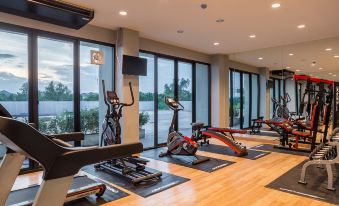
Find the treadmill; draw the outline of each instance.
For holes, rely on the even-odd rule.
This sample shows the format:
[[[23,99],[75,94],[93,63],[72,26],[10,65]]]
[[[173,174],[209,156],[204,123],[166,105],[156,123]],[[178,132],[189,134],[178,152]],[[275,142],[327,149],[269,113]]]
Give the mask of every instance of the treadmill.
[[[106,185],[102,183],[99,183],[91,179],[84,175],[80,176],[75,176],[71,185],[68,191],[67,196],[65,202],[68,202],[79,199],[84,198],[91,195],[95,195],[100,198],[104,193],[106,189]],[[26,206],[32,205],[40,186],[41,185],[37,184],[21,189],[11,191],[9,195],[5,205]],[[67,135],[69,136],[83,134],[81,133],[75,133],[73,134],[65,134],[52,136],[46,135],[56,143],[61,146],[68,147],[73,147],[67,143],[62,141],[61,139],[67,139]],[[0,116],[4,117],[13,118],[11,114],[0,104]],[[6,156],[14,152],[7,148]]]
[[[91,179],[86,176],[75,176],[72,183],[71,187],[68,191],[65,203],[87,197],[91,195],[95,195],[100,198],[104,193],[106,189],[106,185],[101,183],[96,182],[96,181]],[[30,206],[32,205],[40,186],[39,184],[35,184],[37,185],[32,185],[26,188],[11,191],[7,200],[5,206]]]

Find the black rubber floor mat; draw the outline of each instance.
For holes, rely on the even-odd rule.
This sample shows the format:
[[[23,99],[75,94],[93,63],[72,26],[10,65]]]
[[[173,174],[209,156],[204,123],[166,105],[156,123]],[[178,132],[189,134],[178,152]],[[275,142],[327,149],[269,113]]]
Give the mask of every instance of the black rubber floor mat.
[[[94,195],[89,196],[85,198],[80,198],[82,199],[72,201],[64,204],[66,206],[93,206],[102,205],[127,196],[130,195],[116,188],[106,184],[106,190],[104,194],[104,195],[99,198],[98,198]],[[6,205],[13,205],[21,203],[27,201],[32,203],[38,191],[40,185],[36,185],[25,189],[16,190],[11,192],[7,200]],[[102,181],[99,181],[95,179],[98,183]]]
[[[230,161],[213,158],[208,157],[211,160],[195,165],[191,165],[192,162],[195,158],[191,156],[184,156],[174,155],[170,156],[160,157],[159,156],[160,153],[165,151],[167,149],[163,148],[157,148],[159,149],[154,149],[142,152],[142,156],[149,158],[158,160],[170,163],[176,164],[187,167],[203,171],[208,172],[210,173],[235,163]],[[207,157],[200,156],[196,156],[199,158],[205,158]]]
[[[213,144],[208,144],[210,145],[205,145],[200,147],[199,150],[202,151],[208,152],[225,155],[232,156],[238,156],[230,147],[226,146]],[[258,159],[267,155],[271,153],[269,152],[259,151],[255,150],[247,149],[248,155],[240,157],[243,158],[254,160]]]
[[[134,193],[143,197],[147,197],[168,189],[180,184],[181,184],[190,180],[186,178],[174,175],[167,173],[162,172],[161,180],[156,182],[152,182],[147,184],[142,184],[134,186],[129,179],[120,175],[107,171],[103,170],[97,170],[92,166],[88,166],[82,169],[82,171],[83,171],[90,174],[95,176],[105,181],[112,183]],[[148,171],[153,172],[158,172],[158,171],[148,168],[147,169]]]
[[[296,151],[285,149],[283,149],[275,148],[274,145],[266,144],[262,144],[255,146],[249,149],[251,149],[265,151],[275,152],[277,153],[290,154],[304,156],[309,156],[309,153],[301,151]]]
[[[298,182],[300,178],[302,166],[307,161],[304,161],[281,176],[266,186],[266,187],[293,194],[300,196],[303,196],[316,199],[322,201],[332,204],[339,205],[339,164],[335,164],[332,168],[334,175],[334,186],[338,190],[334,191],[330,191],[326,189],[327,183],[327,176],[326,169],[320,169],[315,165],[309,166],[306,176],[307,185],[299,184]]]

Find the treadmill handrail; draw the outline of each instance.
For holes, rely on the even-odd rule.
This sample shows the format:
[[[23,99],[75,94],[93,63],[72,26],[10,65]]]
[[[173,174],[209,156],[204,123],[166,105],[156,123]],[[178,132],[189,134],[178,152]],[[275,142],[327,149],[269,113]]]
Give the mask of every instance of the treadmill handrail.
[[[44,176],[44,180],[54,179],[68,176],[76,174],[82,167],[91,164],[97,163],[101,161],[119,158],[134,154],[139,153],[144,149],[141,143],[136,143],[106,146],[107,147],[72,148],[64,147],[59,145],[49,138],[32,127],[22,122],[10,118],[0,117],[0,141],[9,148],[18,153],[22,154],[27,157],[35,160],[41,164],[45,171]]]

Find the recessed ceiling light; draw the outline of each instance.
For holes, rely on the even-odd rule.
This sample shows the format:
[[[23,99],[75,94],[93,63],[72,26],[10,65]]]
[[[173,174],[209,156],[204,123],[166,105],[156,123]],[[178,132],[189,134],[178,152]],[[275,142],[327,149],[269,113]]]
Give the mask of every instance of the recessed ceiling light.
[[[335,73],[333,76],[334,77],[336,77]]]
[[[329,73],[329,75],[332,75],[332,73]]]
[[[220,18],[215,21],[218,23],[223,23],[224,21],[224,19]]]
[[[290,69],[292,67],[287,66],[286,69]]]
[[[319,70],[323,70],[323,68],[319,68]]]
[[[296,72],[300,72],[302,70],[297,69]]]
[[[306,27],[306,25],[302,24],[300,25],[298,25],[297,28],[302,29]]]
[[[270,6],[273,8],[278,8],[282,5],[279,3],[274,3]]]
[[[181,34],[184,33],[184,30],[177,30],[177,33]]]
[[[126,16],[128,13],[126,11],[122,10],[118,12],[120,13],[119,14],[123,16]]]
[[[257,35],[253,34],[248,37],[252,38],[256,38],[256,36]]]
[[[328,51],[332,51],[332,48],[327,48],[324,50]]]
[[[263,60],[263,57],[259,57],[258,60]]]
[[[207,9],[208,5],[205,3],[203,3],[199,6],[203,9]]]
[[[289,56],[293,56],[294,54],[293,53],[289,53]]]
[[[339,55],[335,55],[334,58],[339,58]]]
[[[219,44],[221,43],[217,42],[212,43],[216,46],[221,45]]]

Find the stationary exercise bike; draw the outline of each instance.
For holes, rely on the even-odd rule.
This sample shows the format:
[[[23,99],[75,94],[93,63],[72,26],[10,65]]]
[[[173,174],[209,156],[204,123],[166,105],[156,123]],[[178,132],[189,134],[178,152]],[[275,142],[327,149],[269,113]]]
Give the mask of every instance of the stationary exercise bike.
[[[169,126],[169,131],[167,141],[167,151],[160,154],[159,157],[160,157],[175,155],[192,156],[196,159],[192,161],[192,165],[195,165],[209,160],[209,158],[198,158],[196,155],[199,146],[198,143],[191,138],[186,136],[184,136],[179,132],[175,130],[175,121],[177,117],[178,112],[184,110],[184,106],[177,101],[172,98],[168,97],[165,97],[165,102],[169,107],[171,109],[174,111],[170,127]],[[194,134],[198,131],[193,131]]]
[[[103,146],[121,144],[121,132],[120,119],[122,116],[122,111],[124,107],[132,106],[134,103],[134,97],[131,84],[130,82],[129,85],[132,101],[131,103],[121,103],[115,91],[107,91],[106,93],[104,80],[102,80],[103,89],[104,97],[104,101],[107,106],[107,111],[102,126],[103,131],[101,137],[100,145]],[[116,173],[124,176],[125,177],[129,178],[134,185],[141,183],[152,182],[156,182],[161,180],[162,172],[152,173],[146,170],[145,165],[147,164],[148,160],[136,157],[125,157],[122,158],[105,161],[95,165],[95,168],[99,170],[101,169]]]

